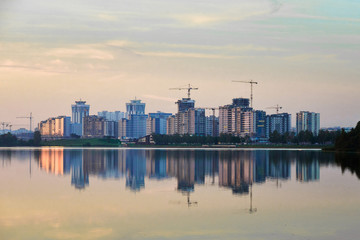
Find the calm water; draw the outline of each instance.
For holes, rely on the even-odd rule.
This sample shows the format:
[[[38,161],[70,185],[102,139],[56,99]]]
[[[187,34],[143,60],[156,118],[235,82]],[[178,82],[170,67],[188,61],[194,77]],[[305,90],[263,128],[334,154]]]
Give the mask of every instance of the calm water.
[[[67,149],[59,148],[19,149],[0,149],[0,239],[218,239],[360,239],[360,169],[357,157],[353,155],[338,155],[318,151],[274,150],[205,150],[100,149]]]

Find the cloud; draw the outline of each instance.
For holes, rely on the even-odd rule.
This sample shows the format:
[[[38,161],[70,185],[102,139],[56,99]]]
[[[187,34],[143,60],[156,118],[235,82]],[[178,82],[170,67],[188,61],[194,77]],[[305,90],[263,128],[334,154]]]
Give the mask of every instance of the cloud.
[[[54,56],[60,58],[72,58],[76,57],[92,59],[103,60],[113,60],[114,58],[113,54],[111,52],[98,49],[89,47],[86,47],[86,45],[82,46],[81,45],[73,48],[55,48],[50,50],[45,54],[49,56]]]
[[[328,21],[336,21],[353,22],[360,22],[360,18],[345,18],[335,17],[319,16],[303,14],[297,14],[293,13],[295,14],[281,14],[280,16],[284,17],[293,18],[311,19],[323,20]]]
[[[35,72],[52,73],[69,73],[66,71],[59,71],[51,68],[51,66],[45,66],[40,64],[30,65],[19,63],[9,60],[0,63],[0,68],[8,69],[9,70],[13,70],[17,72],[20,70]]]
[[[307,62],[311,61],[322,62],[326,62],[333,61],[331,62],[337,61],[336,55],[332,54],[325,55],[315,54],[298,54],[300,55],[296,55],[284,57],[282,58],[287,61],[298,62]]]
[[[136,53],[143,56],[161,57],[180,58],[195,58],[214,59],[230,59],[235,58],[234,56],[230,56],[214,54],[193,53],[177,52],[145,52],[137,51]]]
[[[103,13],[96,15],[97,18],[101,20],[106,21],[113,22],[118,20],[118,17],[114,15]]]

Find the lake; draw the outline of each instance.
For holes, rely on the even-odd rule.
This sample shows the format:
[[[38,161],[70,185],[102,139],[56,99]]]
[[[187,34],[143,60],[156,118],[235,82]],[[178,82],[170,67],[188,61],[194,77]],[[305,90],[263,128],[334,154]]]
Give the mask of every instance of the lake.
[[[0,239],[184,239],[337,239],[360,239],[360,160],[357,155],[328,153],[317,150],[245,149],[114,149],[92,148],[88,149],[54,148],[0,148]]]

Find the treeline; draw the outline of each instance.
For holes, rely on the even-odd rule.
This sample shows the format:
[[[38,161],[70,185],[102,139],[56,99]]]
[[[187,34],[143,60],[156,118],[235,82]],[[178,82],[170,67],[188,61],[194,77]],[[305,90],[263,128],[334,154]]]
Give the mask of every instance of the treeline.
[[[34,134],[34,138],[27,141],[21,140],[23,139],[18,139],[16,136],[9,133],[1,135],[0,136],[0,147],[4,147],[23,146],[40,146],[41,142],[41,137],[40,132],[36,131]]]
[[[279,143],[286,144],[290,143],[295,144],[328,144],[334,144],[336,140],[340,135],[342,131],[330,131],[320,130],[318,135],[316,137],[312,132],[308,131],[302,131],[297,134],[297,135],[293,132],[290,133],[288,132],[282,135],[275,131],[271,134],[270,133],[269,142],[274,143]]]
[[[250,137],[237,137],[230,134],[222,134],[218,137],[206,136],[202,136],[182,135],[177,134],[173,135],[153,135],[153,139],[157,145],[185,144],[234,144],[249,143],[253,143]],[[275,131],[270,135],[269,142],[273,143],[284,144],[323,144],[334,144],[337,138],[341,135],[341,130],[333,132],[320,130],[318,136],[314,136],[312,132],[306,131],[301,132],[297,135],[294,133],[286,133],[282,135]]]
[[[354,128],[349,132],[348,133],[343,130],[338,138],[335,143],[335,150],[340,151],[353,151],[360,152],[360,122],[358,122],[355,128]]]
[[[158,134],[160,135],[153,135],[153,139],[157,145],[169,145],[173,144],[177,145],[184,144],[220,144],[218,143],[226,144],[234,144],[241,143],[250,142],[250,138],[245,138],[233,136],[229,134],[223,134],[218,137],[206,136],[201,136],[181,135],[177,134],[173,135],[162,135]]]

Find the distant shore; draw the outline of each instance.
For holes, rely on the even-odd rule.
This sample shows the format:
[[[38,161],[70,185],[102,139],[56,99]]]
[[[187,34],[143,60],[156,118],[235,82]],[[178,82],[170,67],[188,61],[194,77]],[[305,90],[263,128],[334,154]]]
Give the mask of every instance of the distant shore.
[[[280,144],[217,144],[213,145],[203,144],[174,144],[162,145],[150,144],[152,145],[144,144],[136,144],[132,143],[126,144],[121,144],[120,140],[112,139],[63,139],[57,140],[45,141],[41,142],[41,146],[45,146],[70,147],[116,147],[123,148],[121,147],[136,148],[235,148],[239,149],[258,148],[266,148],[283,149],[281,148],[290,149],[322,149],[328,147],[334,147],[331,145],[320,145],[316,144],[310,145]]]

